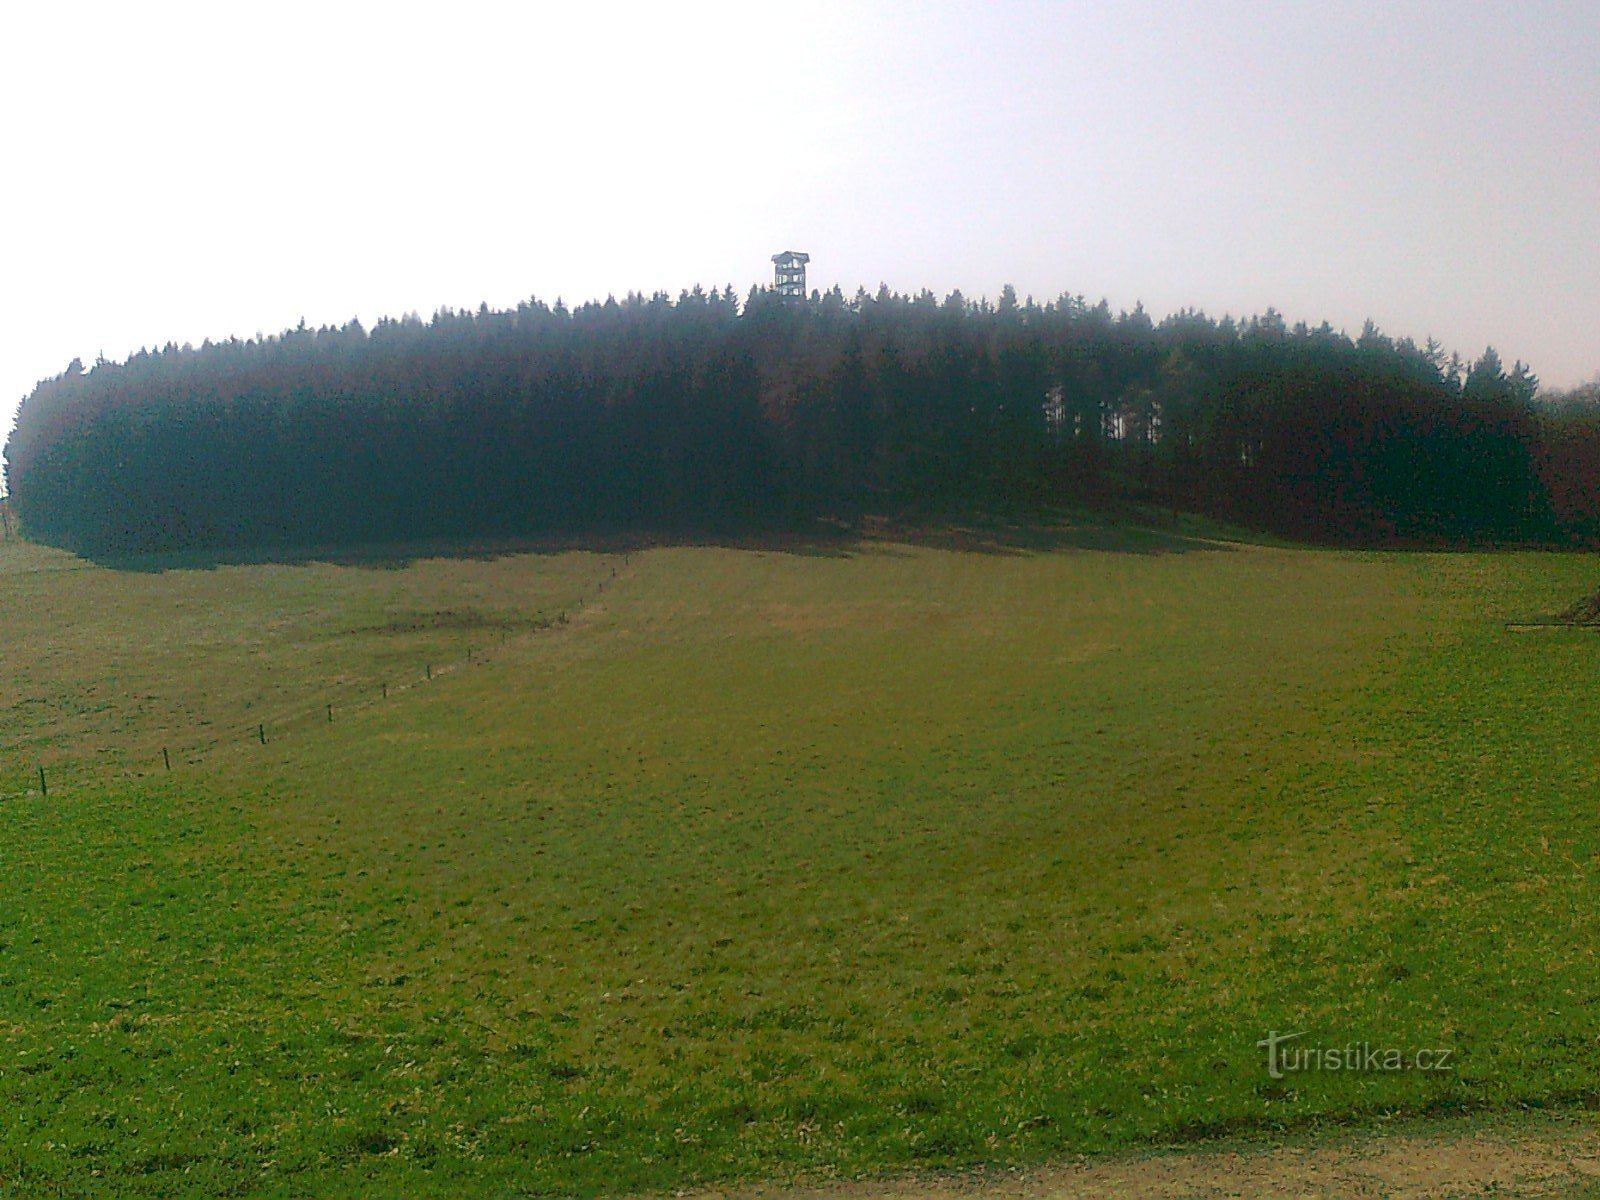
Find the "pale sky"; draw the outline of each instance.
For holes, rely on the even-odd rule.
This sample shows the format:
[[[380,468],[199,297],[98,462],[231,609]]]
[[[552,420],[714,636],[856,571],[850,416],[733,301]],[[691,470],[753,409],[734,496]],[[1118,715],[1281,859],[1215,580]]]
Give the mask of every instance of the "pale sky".
[[[0,18],[0,432],[32,385],[77,357],[121,359],[139,347],[418,312],[662,289],[771,283],[770,255],[787,247],[811,253],[811,285],[996,296],[1005,282],[1042,300],[1067,292],[1160,316],[1184,306],[1243,316],[1275,305],[1287,318],[1357,330],[1369,316],[1393,336],[1432,337],[1472,358],[1490,343],[1558,387],[1600,375],[1600,2],[1455,0],[980,3],[512,3],[82,2],[6,3]]]

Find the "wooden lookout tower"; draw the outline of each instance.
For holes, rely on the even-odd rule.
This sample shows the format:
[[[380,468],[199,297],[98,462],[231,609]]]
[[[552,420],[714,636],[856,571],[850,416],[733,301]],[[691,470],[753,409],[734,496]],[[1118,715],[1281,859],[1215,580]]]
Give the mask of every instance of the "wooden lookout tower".
[[[774,282],[775,289],[780,296],[803,299],[807,295],[806,278],[806,264],[810,261],[807,253],[792,251],[785,251],[772,257],[775,269]]]

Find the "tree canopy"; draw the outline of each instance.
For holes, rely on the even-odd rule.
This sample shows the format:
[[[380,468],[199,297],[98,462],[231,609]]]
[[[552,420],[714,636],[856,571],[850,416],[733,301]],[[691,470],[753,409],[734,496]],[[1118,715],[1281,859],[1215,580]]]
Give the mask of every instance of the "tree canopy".
[[[1432,343],[1394,340],[1369,323],[1355,340],[1325,324],[1289,326],[1275,310],[1241,321],[1186,310],[1159,320],[1067,294],[1041,305],[1006,288],[997,304],[929,293],[815,293],[808,299],[696,287],[680,294],[455,312],[285,332],[277,336],[143,351],[120,363],[72,364],[25,399],[4,457],[16,517],[33,538],[100,552],[635,528],[776,526],[876,512],[929,513],[1130,499],[1193,509],[1292,535],[1346,541],[1497,541],[1594,535],[1600,527],[1595,406],[1536,407],[1537,379],[1519,362],[1508,371],[1492,348],[1469,366]]]

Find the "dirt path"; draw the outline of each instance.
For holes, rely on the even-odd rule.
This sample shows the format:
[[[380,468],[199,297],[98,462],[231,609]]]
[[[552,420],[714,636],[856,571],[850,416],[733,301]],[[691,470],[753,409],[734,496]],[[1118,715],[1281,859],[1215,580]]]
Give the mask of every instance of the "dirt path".
[[[1238,1145],[1153,1153],[1134,1158],[1102,1159],[1025,1171],[835,1184],[797,1188],[767,1187],[699,1193],[699,1200],[1137,1200],[1210,1200],[1224,1197],[1248,1200],[1300,1200],[1310,1198],[1600,1197],[1600,1120],[1588,1117],[1449,1122],[1389,1133],[1343,1134],[1277,1145]]]

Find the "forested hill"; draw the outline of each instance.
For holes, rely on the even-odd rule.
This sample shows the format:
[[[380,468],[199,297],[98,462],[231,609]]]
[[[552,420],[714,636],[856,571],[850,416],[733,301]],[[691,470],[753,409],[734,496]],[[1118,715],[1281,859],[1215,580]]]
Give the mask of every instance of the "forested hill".
[[[1491,350],[1472,366],[1368,327],[1355,341],[1331,328],[1288,327],[1274,311],[1241,323],[1186,311],[1159,322],[1067,296],[1041,307],[1006,290],[998,304],[887,292],[795,300],[696,289],[678,296],[468,312],[288,332],[276,337],[142,352],[123,363],[75,364],[26,398],[4,456],[15,513],[30,537],[94,552],[634,528],[778,526],[871,513],[944,512],[1131,499],[1199,510],[1297,535],[1344,540],[1499,540],[1593,535],[1597,523],[1595,427],[1587,412],[1543,413],[1532,405],[1537,382],[1519,363],[1508,372]]]

